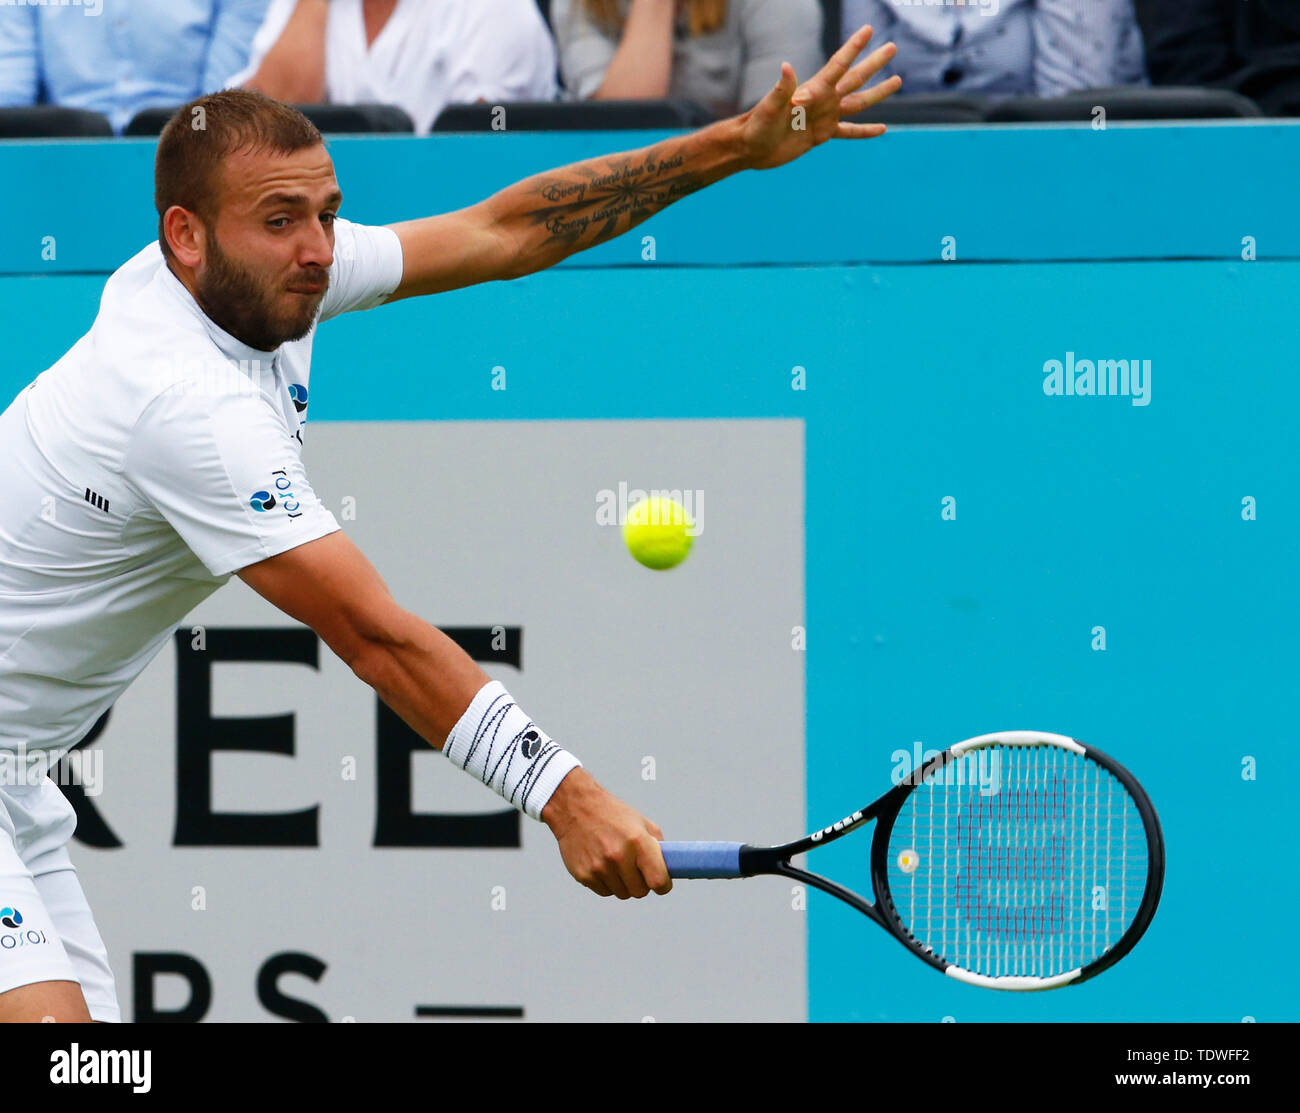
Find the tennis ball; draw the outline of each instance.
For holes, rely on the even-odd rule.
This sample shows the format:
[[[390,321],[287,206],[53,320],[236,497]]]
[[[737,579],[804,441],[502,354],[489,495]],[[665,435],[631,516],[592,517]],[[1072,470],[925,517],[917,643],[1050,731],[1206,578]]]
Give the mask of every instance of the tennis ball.
[[[652,496],[637,503],[629,509],[624,527],[624,539],[633,557],[644,566],[656,570],[665,570],[680,564],[690,552],[693,540],[694,523],[681,504],[670,498]]]

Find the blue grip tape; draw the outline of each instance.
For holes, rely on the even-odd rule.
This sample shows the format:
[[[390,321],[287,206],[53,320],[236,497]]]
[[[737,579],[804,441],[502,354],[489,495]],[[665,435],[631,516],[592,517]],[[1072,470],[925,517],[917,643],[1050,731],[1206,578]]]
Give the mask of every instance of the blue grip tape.
[[[670,877],[684,879],[720,879],[741,877],[740,860],[740,850],[744,844],[732,842],[662,842],[661,848]]]

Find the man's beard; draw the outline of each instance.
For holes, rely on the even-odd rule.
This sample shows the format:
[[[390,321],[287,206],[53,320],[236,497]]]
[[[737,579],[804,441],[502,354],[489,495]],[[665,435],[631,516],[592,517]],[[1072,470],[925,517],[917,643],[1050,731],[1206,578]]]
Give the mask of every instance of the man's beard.
[[[253,272],[233,260],[221,250],[214,235],[209,229],[207,264],[200,276],[196,274],[196,300],[207,316],[226,332],[255,350],[271,352],[285,343],[301,339],[308,334],[314,325],[329,282],[329,271],[320,271],[326,286],[318,295],[293,295],[301,307],[290,315],[273,316],[271,308],[285,291],[281,288],[270,291],[263,287]]]

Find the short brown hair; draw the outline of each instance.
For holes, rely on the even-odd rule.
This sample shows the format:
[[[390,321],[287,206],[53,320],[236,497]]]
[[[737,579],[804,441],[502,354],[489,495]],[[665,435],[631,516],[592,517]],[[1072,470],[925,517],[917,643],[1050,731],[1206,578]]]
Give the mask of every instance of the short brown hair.
[[[158,144],[155,162],[155,203],[159,218],[159,243],[166,257],[172,254],[164,232],[163,217],[171,206],[179,206],[198,215],[209,228],[217,216],[220,171],[225,158],[239,150],[262,151],[289,154],[324,142],[318,129],[299,111],[261,93],[245,89],[230,89],[200,97],[179,109],[164,128]]]

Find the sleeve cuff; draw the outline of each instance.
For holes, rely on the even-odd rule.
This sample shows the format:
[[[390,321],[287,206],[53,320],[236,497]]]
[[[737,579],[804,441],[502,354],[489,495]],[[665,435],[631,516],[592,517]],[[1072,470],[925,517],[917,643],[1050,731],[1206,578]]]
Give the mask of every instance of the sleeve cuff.
[[[214,562],[202,561],[214,577],[228,576],[251,565],[281,554],[299,546],[321,538],[342,529],[330,511],[322,509],[321,515],[315,519],[307,529],[293,534],[261,539],[253,544],[227,554]]]

